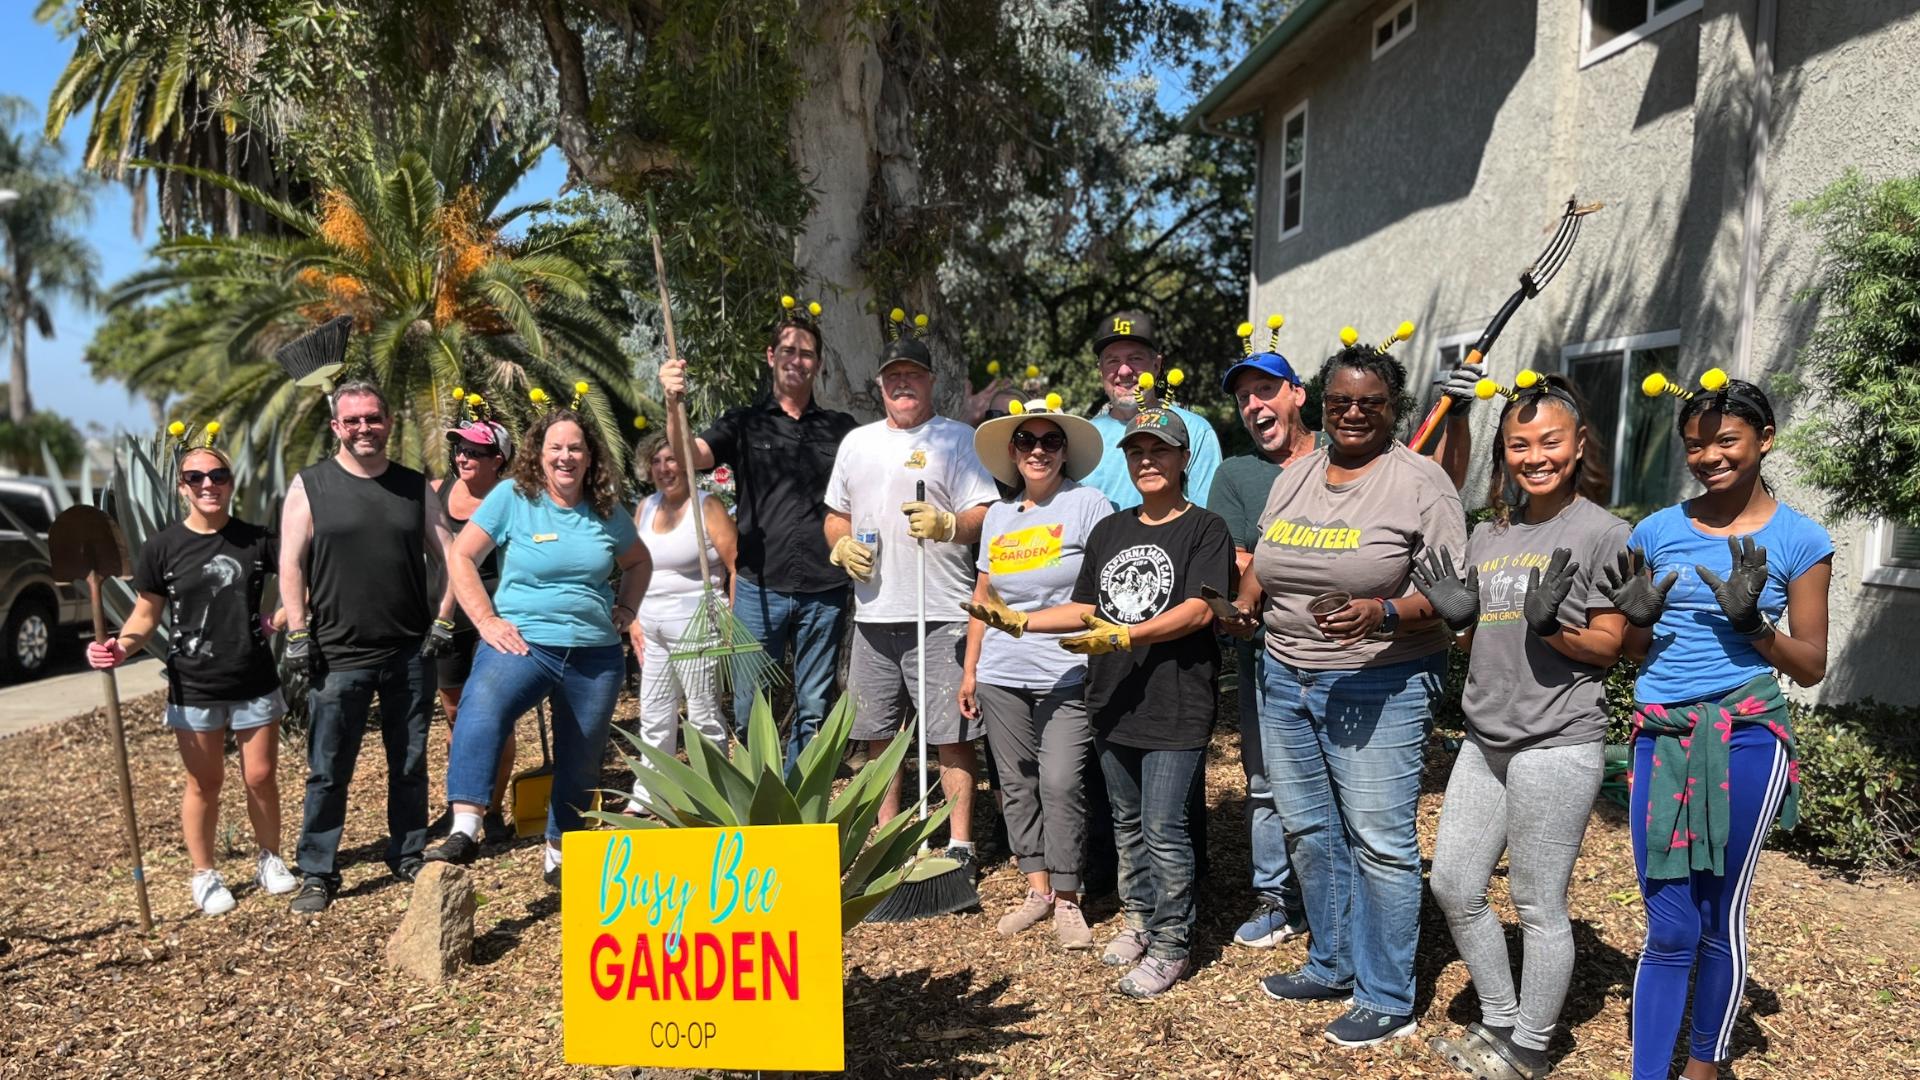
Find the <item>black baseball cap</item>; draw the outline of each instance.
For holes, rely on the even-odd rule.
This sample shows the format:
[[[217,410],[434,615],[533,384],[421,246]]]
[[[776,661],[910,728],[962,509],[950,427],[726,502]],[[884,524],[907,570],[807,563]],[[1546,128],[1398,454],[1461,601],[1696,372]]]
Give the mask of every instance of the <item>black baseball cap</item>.
[[[1092,347],[1096,357],[1109,345],[1117,341],[1128,340],[1139,342],[1156,353],[1161,351],[1155,339],[1155,330],[1152,317],[1144,311],[1129,309],[1116,312],[1100,321],[1094,329]]]
[[[1119,441],[1121,445],[1138,432],[1149,434],[1176,448],[1187,449],[1190,445],[1190,436],[1186,425],[1182,418],[1169,408],[1140,409],[1127,424]]]
[[[909,337],[903,337],[888,343],[881,357],[879,368],[883,370],[892,363],[899,361],[909,361],[931,372],[935,369],[929,348],[922,340]]]

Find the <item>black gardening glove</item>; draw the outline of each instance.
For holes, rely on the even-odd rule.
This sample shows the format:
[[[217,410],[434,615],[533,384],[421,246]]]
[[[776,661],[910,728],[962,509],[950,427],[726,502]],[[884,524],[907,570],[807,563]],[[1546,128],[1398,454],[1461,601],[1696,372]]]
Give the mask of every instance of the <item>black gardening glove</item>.
[[[1664,608],[1666,596],[1677,580],[1677,571],[1670,571],[1656,584],[1653,579],[1642,550],[1635,548],[1619,552],[1615,567],[1603,567],[1605,581],[1598,583],[1599,589],[1633,626],[1645,628],[1657,622]]]
[[[1444,549],[1429,548],[1425,554],[1425,566],[1418,557],[1413,562],[1412,575],[1415,586],[1431,603],[1436,613],[1455,634],[1464,632],[1476,623],[1479,610],[1477,566],[1469,566],[1463,579],[1455,570],[1449,553]]]
[[[305,698],[313,680],[316,656],[313,651],[309,631],[304,628],[288,632],[282,657],[280,674],[285,696],[290,700]]]
[[[452,620],[436,618],[421,648],[420,654],[423,658],[434,659],[452,655],[455,650],[454,625]]]
[[[1557,548],[1553,552],[1544,576],[1538,567],[1531,568],[1524,603],[1524,615],[1529,629],[1538,636],[1549,637],[1561,630],[1558,614],[1559,608],[1569,594],[1579,563],[1570,563],[1571,549]]]
[[[1767,581],[1766,564],[1766,549],[1755,545],[1751,536],[1737,540],[1729,536],[1728,542],[1732,559],[1732,571],[1724,581],[1705,566],[1695,565],[1699,577],[1713,592],[1721,608],[1729,619],[1735,632],[1750,637],[1761,633],[1764,624],[1759,607],[1759,600]]]

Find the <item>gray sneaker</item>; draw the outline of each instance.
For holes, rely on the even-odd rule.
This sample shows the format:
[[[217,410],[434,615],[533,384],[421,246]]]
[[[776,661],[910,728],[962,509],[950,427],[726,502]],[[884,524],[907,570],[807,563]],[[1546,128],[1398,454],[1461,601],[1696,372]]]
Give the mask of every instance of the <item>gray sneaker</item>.
[[[1057,941],[1061,948],[1068,950],[1083,950],[1091,948],[1093,941],[1093,934],[1079,905],[1073,901],[1056,900],[1054,907],[1054,928]]]
[[[1149,939],[1147,932],[1129,926],[1122,929],[1108,944],[1101,958],[1103,964],[1116,967],[1128,967],[1136,964],[1145,954]]]
[[[1011,937],[1037,924],[1054,911],[1054,902],[1050,897],[1035,892],[1030,889],[1022,903],[999,920],[996,926],[997,934],[1006,937]]]
[[[1142,958],[1136,967],[1119,981],[1117,988],[1121,993],[1133,998],[1149,998],[1158,996],[1172,988],[1177,981],[1187,973],[1189,966],[1188,958],[1164,959],[1149,955]]]

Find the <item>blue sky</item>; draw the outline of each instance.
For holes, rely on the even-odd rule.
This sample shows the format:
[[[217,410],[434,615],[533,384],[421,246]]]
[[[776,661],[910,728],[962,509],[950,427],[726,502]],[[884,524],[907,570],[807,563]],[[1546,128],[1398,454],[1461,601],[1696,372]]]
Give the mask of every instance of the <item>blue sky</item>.
[[[32,337],[29,344],[30,382],[36,408],[61,413],[84,430],[145,429],[151,424],[145,404],[131,398],[119,382],[95,382],[82,356],[101,318],[98,314],[59,306],[55,311],[55,339]],[[0,93],[26,98],[42,116],[47,97],[71,53],[71,41],[61,41],[52,28],[34,21],[27,0],[6,0],[0,19]],[[102,282],[110,286],[142,267],[154,236],[151,219],[145,235],[136,237],[131,228],[131,194],[120,184],[99,187],[92,222],[83,230],[100,257]],[[557,151],[553,150],[508,203],[551,197],[565,180],[565,167]],[[89,115],[72,118],[61,140],[70,161],[77,167]]]

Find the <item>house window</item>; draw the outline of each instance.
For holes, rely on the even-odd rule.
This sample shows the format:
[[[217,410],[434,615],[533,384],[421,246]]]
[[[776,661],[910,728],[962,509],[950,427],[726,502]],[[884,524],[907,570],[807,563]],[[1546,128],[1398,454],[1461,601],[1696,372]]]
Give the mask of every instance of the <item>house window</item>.
[[[1585,66],[1618,52],[1689,15],[1700,12],[1704,0],[1584,0],[1585,38],[1581,63]]]
[[[1920,527],[1881,520],[1874,526],[1866,568],[1862,576],[1863,583],[1920,589]]]
[[[1676,443],[1673,425],[1675,402],[1667,397],[1648,399],[1638,389],[1646,376],[1655,372],[1677,377],[1680,359],[1678,330],[1569,346],[1562,350],[1566,373],[1586,402],[1588,426],[1606,445],[1613,475],[1612,504],[1660,508],[1673,500],[1672,464]]]
[[[1416,0],[1404,0],[1375,21],[1373,29],[1373,57],[1377,59],[1412,33],[1416,24]]]
[[[1304,171],[1306,152],[1307,104],[1303,102],[1287,114],[1283,122],[1280,185],[1281,208],[1280,217],[1280,238],[1285,239],[1299,232],[1303,219]]]
[[[1460,365],[1478,338],[1477,332],[1442,336],[1436,346],[1436,362],[1433,373],[1434,384],[1428,400],[1422,403],[1425,410],[1429,411],[1438,400],[1439,384],[1452,370]]]

